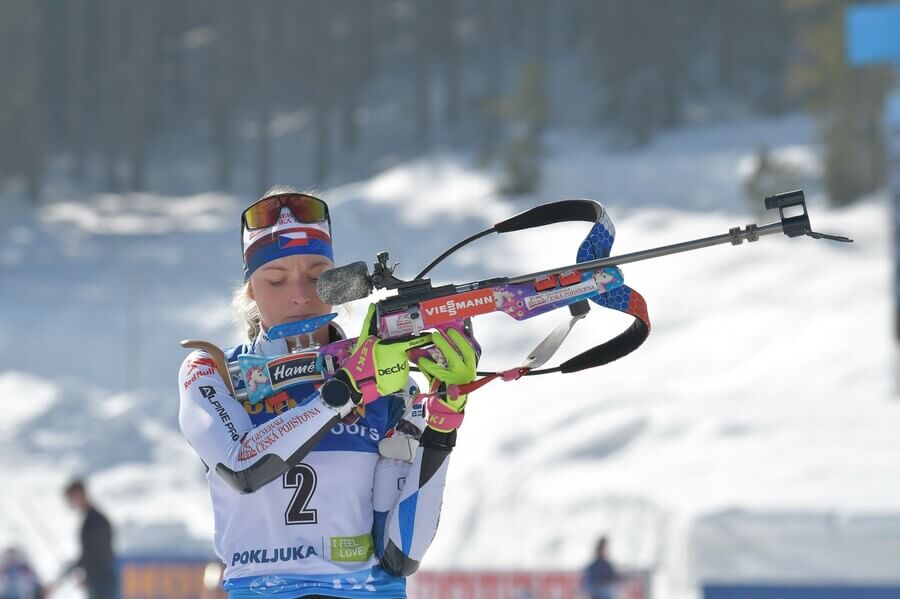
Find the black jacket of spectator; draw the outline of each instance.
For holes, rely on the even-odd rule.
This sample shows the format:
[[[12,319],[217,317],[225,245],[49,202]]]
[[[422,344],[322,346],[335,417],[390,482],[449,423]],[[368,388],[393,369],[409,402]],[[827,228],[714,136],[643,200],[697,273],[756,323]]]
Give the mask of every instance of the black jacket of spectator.
[[[82,550],[81,556],[71,569],[81,568],[84,573],[89,599],[113,599],[117,593],[117,582],[115,562],[115,558],[112,547],[112,528],[108,519],[92,506],[86,512],[80,534]]]

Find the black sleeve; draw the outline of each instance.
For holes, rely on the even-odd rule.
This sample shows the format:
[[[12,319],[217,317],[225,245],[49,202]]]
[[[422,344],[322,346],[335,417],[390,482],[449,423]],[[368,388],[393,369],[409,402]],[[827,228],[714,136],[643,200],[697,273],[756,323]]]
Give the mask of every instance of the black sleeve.
[[[82,556],[80,560],[80,566],[84,569],[86,578],[91,579],[98,576],[103,576],[112,571],[114,567],[112,549],[112,529],[108,519],[98,512],[92,511],[88,516],[82,529]]]

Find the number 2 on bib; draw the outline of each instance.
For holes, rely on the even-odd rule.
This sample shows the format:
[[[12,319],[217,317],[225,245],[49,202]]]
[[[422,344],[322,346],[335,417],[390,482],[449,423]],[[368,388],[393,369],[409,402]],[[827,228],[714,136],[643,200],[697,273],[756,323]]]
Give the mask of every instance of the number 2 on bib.
[[[317,509],[307,509],[310,500],[316,488],[317,478],[315,470],[307,464],[302,463],[292,467],[284,474],[283,485],[285,489],[293,488],[295,491],[285,512],[285,525],[317,524]]]

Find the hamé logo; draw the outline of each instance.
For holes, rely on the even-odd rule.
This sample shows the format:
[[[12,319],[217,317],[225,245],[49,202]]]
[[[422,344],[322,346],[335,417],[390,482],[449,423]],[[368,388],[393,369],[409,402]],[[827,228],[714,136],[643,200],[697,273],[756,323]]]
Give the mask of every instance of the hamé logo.
[[[276,390],[288,386],[301,382],[323,380],[323,376],[316,366],[316,354],[307,353],[290,356],[269,362],[267,366],[272,388]]]

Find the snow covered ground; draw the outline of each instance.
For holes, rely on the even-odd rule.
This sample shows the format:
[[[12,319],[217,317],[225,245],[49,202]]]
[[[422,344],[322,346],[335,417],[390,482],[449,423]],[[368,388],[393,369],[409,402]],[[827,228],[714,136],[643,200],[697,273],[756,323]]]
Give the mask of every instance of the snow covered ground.
[[[577,568],[584,563],[598,534],[610,534],[612,555],[621,565],[656,568],[655,598],[692,598],[703,580],[900,580],[900,404],[896,397],[891,289],[890,211],[883,196],[847,209],[829,210],[818,194],[808,197],[814,229],[854,237],[854,245],[773,236],[743,247],[722,246],[625,266],[626,281],[646,298],[654,328],[645,346],[623,360],[590,372],[491,385],[473,397],[451,469],[440,530],[424,568]],[[210,554],[211,519],[202,466],[177,432],[176,370],[184,355],[177,340],[197,336],[226,345],[240,338],[228,302],[241,274],[236,218],[247,199],[211,193],[180,197],[152,195],[69,197],[64,190],[35,211],[7,193],[0,243],[0,392],[6,400],[0,439],[0,545],[18,541],[47,578],[58,572],[60,560],[76,555],[76,517],[63,506],[60,487],[74,474],[89,474],[96,501],[119,523],[119,549]],[[338,263],[372,258],[386,248],[407,277],[456,241],[536,203],[584,196],[604,202],[618,228],[615,254],[726,232],[733,226],[777,220],[758,216],[742,196],[739,177],[760,143],[815,163],[817,152],[809,122],[794,118],[686,128],[637,151],[610,154],[595,136],[560,132],[551,135],[545,181],[539,194],[519,201],[495,195],[496,176],[470,167],[470,157],[440,154],[391,168],[367,180],[320,191],[333,208]],[[587,226],[559,225],[547,230],[490,238],[462,251],[434,273],[435,279],[461,282],[493,275],[523,273],[572,262]],[[476,321],[486,368],[513,366],[565,315],[554,313],[520,324],[497,314]],[[561,350],[563,359],[621,331],[630,318],[595,308]],[[354,306],[348,329],[357,327],[364,307]]]

